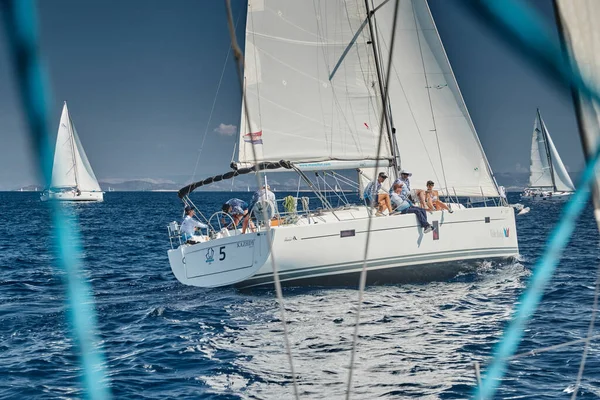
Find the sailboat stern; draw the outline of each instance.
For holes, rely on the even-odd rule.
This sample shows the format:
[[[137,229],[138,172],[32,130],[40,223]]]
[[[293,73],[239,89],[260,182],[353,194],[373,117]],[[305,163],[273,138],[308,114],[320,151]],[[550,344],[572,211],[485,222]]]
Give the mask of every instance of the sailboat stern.
[[[268,250],[267,236],[265,232],[257,232],[218,239],[208,242],[193,244],[184,244],[175,249],[169,250],[168,255],[171,268],[176,278],[183,284],[201,287],[216,287],[232,285],[249,278],[255,274],[266,262]]]

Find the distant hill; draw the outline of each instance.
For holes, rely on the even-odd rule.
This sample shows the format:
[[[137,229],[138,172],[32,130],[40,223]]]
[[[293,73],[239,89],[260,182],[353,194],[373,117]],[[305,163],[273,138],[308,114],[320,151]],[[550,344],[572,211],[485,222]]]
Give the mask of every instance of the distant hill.
[[[499,173],[494,173],[498,185],[504,186],[507,192],[519,192],[523,190],[528,184],[529,178],[529,172],[501,172]]]
[[[148,180],[126,180],[128,181],[116,182],[110,182],[110,183],[101,181],[99,182],[102,190],[107,191],[178,191],[182,186],[181,184],[172,182],[164,182]]]
[[[181,181],[149,178],[128,180],[122,179],[108,179],[99,181],[102,191],[177,191],[189,183],[180,176]],[[239,192],[256,190],[256,183],[255,176],[249,174],[232,179],[219,181],[197,189],[199,191],[234,191]],[[521,191],[528,185],[529,172],[496,172],[495,176],[498,184],[504,186],[508,192]],[[268,181],[271,187],[278,191],[296,191],[298,187],[298,177],[293,173],[282,172],[270,174]],[[29,185],[22,188],[13,189],[17,191],[43,191],[42,185]],[[354,190],[339,180],[337,183],[342,190]],[[346,176],[354,182],[356,178],[356,172],[347,172]],[[335,181],[328,177],[327,181],[331,189],[336,185]],[[580,173],[569,173],[575,183]],[[306,185],[302,182],[301,189],[306,189]],[[319,185],[324,186],[321,179]]]

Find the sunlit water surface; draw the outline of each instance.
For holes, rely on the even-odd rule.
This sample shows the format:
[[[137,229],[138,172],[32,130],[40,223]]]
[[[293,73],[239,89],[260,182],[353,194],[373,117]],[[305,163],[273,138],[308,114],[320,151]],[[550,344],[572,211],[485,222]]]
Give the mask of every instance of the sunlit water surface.
[[[97,311],[99,336],[106,361],[109,385],[116,399],[210,398],[215,399],[275,399],[294,396],[279,310],[272,288],[247,293],[228,288],[211,290],[182,286],[171,273],[166,254],[169,244],[165,224],[181,217],[181,204],[174,193],[108,193],[99,204],[63,204],[69,215],[79,218],[83,242],[83,276],[92,286]],[[368,287],[365,293],[352,386],[352,399],[399,398],[459,399],[471,396],[476,383],[473,363],[478,360],[484,368],[531,274],[534,261],[540,255],[549,232],[559,217],[561,204],[535,204],[529,214],[517,217],[521,261],[487,264],[467,269],[448,281],[423,284]],[[83,398],[78,351],[69,326],[63,273],[54,266],[48,204],[40,203],[35,193],[0,193],[0,289],[0,398]],[[286,318],[300,398],[344,398],[346,390],[358,291],[354,288],[295,288],[284,289]],[[599,262],[598,237],[590,206],[576,227],[575,234],[538,310],[528,328],[519,351],[528,351],[585,337],[591,315],[595,276]],[[510,369],[497,398],[570,398],[584,345],[580,344],[510,362]],[[592,342],[579,399],[600,397],[600,366],[598,342]],[[204,210],[216,210],[231,193],[197,193],[193,200]]]

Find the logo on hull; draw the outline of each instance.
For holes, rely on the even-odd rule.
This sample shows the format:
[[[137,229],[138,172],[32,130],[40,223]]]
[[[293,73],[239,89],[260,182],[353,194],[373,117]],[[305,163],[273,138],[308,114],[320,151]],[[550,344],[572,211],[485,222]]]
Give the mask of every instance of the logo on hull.
[[[209,264],[210,265],[213,261],[214,263],[214,250],[213,248],[209,248],[205,256],[206,260],[205,262]]]
[[[509,238],[510,236],[510,228],[503,228],[502,230],[498,229],[490,229],[490,236],[496,238]]]

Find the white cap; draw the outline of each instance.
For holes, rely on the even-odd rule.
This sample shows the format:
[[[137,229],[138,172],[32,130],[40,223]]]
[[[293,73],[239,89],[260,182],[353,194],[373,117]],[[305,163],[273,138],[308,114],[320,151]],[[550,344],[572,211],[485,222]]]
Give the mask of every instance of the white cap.
[[[400,172],[401,176],[403,174],[408,174],[409,177],[412,176],[412,173],[404,169],[403,168]]]

